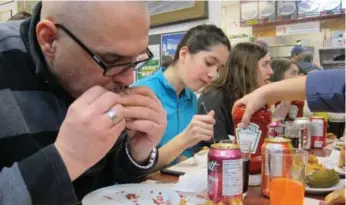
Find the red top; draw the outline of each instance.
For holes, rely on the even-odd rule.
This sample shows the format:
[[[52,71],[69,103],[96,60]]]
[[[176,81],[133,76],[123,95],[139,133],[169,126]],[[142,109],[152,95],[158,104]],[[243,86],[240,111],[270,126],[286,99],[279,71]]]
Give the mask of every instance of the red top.
[[[290,107],[286,116],[285,121],[292,121],[299,117],[303,117],[303,111],[305,102],[303,101],[292,101]],[[275,107],[279,105],[282,102],[278,101],[280,102],[275,103]]]

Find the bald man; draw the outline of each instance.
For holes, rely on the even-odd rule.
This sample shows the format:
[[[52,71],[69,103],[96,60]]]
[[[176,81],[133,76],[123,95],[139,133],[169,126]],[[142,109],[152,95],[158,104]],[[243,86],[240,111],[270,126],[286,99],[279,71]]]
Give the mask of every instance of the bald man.
[[[149,173],[158,161],[158,152],[156,148],[166,127],[166,114],[159,101],[149,89],[141,87],[126,89],[134,80],[133,70],[139,68],[152,57],[152,53],[148,50],[149,14],[145,3],[137,2],[105,2],[89,1],[85,2],[53,1],[47,1],[37,4],[29,20],[0,23],[0,186],[0,204],[23,205],[63,205],[75,204],[88,193],[99,188],[117,183],[132,182]]]

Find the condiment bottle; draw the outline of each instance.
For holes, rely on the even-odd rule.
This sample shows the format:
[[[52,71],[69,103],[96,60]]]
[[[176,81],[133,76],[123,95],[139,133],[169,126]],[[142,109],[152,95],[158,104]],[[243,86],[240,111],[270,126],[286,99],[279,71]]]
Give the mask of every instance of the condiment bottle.
[[[243,115],[245,111],[245,106],[241,106],[236,108],[232,116],[234,125],[234,132],[236,137],[236,141],[252,141],[252,150],[250,164],[250,174],[257,174],[261,172],[261,163],[262,159],[261,154],[261,147],[267,135],[268,127],[267,127],[271,120],[272,116],[270,109],[268,107],[264,107],[252,115],[249,125],[247,127],[243,127],[240,125]]]

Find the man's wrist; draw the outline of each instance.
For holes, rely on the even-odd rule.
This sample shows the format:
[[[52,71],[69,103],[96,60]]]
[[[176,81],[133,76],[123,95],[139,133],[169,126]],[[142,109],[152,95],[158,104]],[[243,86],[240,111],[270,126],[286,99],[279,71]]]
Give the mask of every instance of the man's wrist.
[[[158,156],[158,152],[157,148],[155,148],[151,149],[146,152],[143,152],[143,149],[140,153],[138,152],[134,152],[133,148],[132,150],[129,142],[128,139],[125,143],[125,147],[126,153],[131,162],[137,167],[143,169],[148,169],[152,168],[156,164]]]
[[[62,160],[65,165],[66,169],[68,172],[69,176],[71,180],[72,181],[73,181],[79,177],[83,172],[84,170],[80,167],[78,162],[74,162],[74,160],[73,160],[65,153],[64,152],[58,145],[54,144],[54,145],[58,152]]]

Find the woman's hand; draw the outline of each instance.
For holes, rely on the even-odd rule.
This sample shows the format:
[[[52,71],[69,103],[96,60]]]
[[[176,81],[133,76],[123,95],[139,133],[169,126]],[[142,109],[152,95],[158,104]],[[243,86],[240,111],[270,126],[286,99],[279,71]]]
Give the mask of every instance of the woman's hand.
[[[186,148],[193,146],[201,141],[208,141],[213,137],[214,133],[214,126],[215,122],[214,115],[214,111],[210,111],[207,115],[195,115],[186,129],[179,135],[176,137],[180,137],[180,138],[186,146]]]

